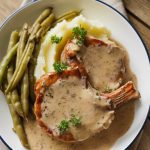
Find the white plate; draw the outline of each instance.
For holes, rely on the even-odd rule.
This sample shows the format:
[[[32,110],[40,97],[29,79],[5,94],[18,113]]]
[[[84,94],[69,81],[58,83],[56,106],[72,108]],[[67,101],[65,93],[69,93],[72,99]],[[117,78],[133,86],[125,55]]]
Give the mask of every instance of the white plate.
[[[90,19],[96,19],[102,22],[112,33],[112,37],[121,43],[127,50],[129,54],[130,60],[130,64],[131,68],[136,75],[138,80],[138,88],[141,94],[141,100],[136,103],[136,110],[134,119],[132,124],[129,130],[114,144],[112,149],[117,150],[123,150],[127,148],[139,133],[146,119],[149,109],[150,91],[149,93],[150,85],[150,69],[148,56],[145,48],[138,34],[124,17],[122,16],[115,10],[109,6],[101,2],[93,0],[57,0],[53,1],[47,0],[36,2],[32,4],[29,4],[22,8],[17,11],[8,18],[0,28],[0,59],[3,57],[6,51],[8,44],[9,37],[12,30],[16,29],[20,29],[24,22],[32,23],[32,22],[40,13],[43,9],[49,6],[54,7],[54,11],[56,12],[56,16],[67,11],[77,9],[82,9],[85,16]],[[12,122],[6,102],[4,97],[2,93],[0,93],[1,100],[0,101],[0,134],[2,138],[8,146],[14,150],[24,150],[17,136],[13,133],[12,128]]]

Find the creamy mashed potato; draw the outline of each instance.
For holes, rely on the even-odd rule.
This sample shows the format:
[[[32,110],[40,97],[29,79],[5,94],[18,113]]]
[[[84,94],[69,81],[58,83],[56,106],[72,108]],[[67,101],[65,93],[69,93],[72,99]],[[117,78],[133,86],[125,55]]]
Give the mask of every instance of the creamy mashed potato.
[[[93,20],[89,20],[84,17],[81,15],[69,22],[65,20],[60,23],[57,24],[54,28],[50,30],[44,38],[41,44],[40,52],[38,57],[37,60],[37,64],[36,66],[34,76],[35,74],[36,79],[38,79],[44,74],[48,72],[50,72],[54,70],[53,68],[53,64],[55,61],[59,61],[60,57],[60,55],[68,39],[72,37],[72,29],[75,27],[80,26],[84,28],[87,30],[87,34],[91,36],[93,36],[99,39],[107,40],[110,35],[110,33],[99,21]],[[62,38],[61,42],[57,44],[52,44],[51,39],[52,35],[53,36],[55,35]]]

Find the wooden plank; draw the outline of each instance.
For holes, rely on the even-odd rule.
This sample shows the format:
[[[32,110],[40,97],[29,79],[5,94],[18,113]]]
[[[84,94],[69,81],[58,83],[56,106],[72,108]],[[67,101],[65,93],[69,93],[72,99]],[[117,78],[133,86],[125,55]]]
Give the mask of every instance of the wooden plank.
[[[148,49],[150,55],[150,32],[149,28],[144,25],[139,21],[137,21],[139,20],[135,18],[132,14],[128,13],[128,15],[130,22],[134,25],[137,30],[137,32],[138,30],[145,43]]]
[[[4,19],[5,18],[9,15],[16,9],[18,8],[22,1],[23,0],[0,0],[0,21],[1,23]]]
[[[135,141],[128,150],[149,150],[150,146],[150,129],[149,131],[150,125],[150,120],[148,119],[145,124],[144,129],[140,134]]]
[[[132,13],[136,16],[142,21],[150,27],[150,0],[123,0],[125,5],[126,9]]]
[[[141,138],[143,134],[144,130],[142,131],[141,132],[132,144],[129,148],[128,150],[139,150],[137,149],[141,140]]]
[[[150,148],[150,120],[147,120],[146,125],[145,123],[144,131],[142,135],[142,138],[141,139],[138,147],[137,150],[149,150]]]

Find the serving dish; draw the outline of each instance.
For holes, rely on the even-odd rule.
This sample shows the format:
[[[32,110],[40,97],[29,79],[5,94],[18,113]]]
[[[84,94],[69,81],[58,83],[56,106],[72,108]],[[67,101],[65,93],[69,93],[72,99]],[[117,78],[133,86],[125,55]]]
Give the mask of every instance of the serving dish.
[[[11,31],[17,28],[19,29],[25,21],[31,23],[42,10],[49,6],[55,7],[54,12],[58,15],[66,11],[73,9],[83,9],[83,15],[90,19],[96,19],[101,21],[103,25],[110,29],[113,38],[115,39],[125,47],[129,54],[130,60],[130,64],[131,68],[137,77],[138,83],[138,88],[141,94],[141,101],[136,103],[136,111],[134,120],[132,125],[126,134],[119,139],[114,145],[112,149],[126,149],[135,138],[141,129],[146,119],[148,113],[149,107],[149,103],[148,101],[150,97],[149,92],[149,77],[150,73],[148,57],[146,53],[145,48],[139,36],[129,23],[116,11],[105,4],[98,1],[90,0],[86,1],[86,0],[79,1],[81,0],[74,1],[64,0],[57,0],[54,2],[46,0],[45,1],[41,1],[33,3],[34,4],[29,4],[22,8],[17,11],[4,22],[0,28],[0,37],[4,42],[1,43],[0,46],[1,53],[0,58],[2,58],[7,48],[7,43]],[[11,120],[5,99],[1,92],[0,111],[1,109],[0,119],[1,125],[0,130],[1,136],[7,145],[12,149],[23,149],[18,139],[12,130],[12,125]]]

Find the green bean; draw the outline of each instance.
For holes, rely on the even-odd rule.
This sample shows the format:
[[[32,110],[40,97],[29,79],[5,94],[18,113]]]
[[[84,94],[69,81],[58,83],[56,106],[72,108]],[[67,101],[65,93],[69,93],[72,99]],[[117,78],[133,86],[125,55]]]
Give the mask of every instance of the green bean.
[[[38,22],[34,27],[31,34],[30,35],[26,44],[25,49],[23,52],[22,60],[26,54],[27,48],[28,50],[29,43],[33,42],[35,40],[36,34],[40,28],[40,24]]]
[[[56,20],[53,24],[52,26],[54,26],[58,23],[64,20],[70,20],[79,15],[81,11],[71,11],[73,12],[69,12],[59,17],[58,16],[58,20],[57,18]]]
[[[16,111],[20,116],[24,117],[22,108],[21,103],[19,99],[19,96],[17,90],[16,89],[12,91],[12,93],[11,102],[13,106]],[[7,73],[7,77],[8,83],[10,82],[13,75],[13,64],[11,64],[8,69]]]
[[[33,28],[32,26],[32,31],[30,35],[26,44],[25,51],[24,49],[23,55],[25,55],[30,42],[33,41],[35,41],[36,35],[36,34],[40,28],[41,27],[39,23],[37,23]],[[22,60],[24,58],[22,55]]]
[[[41,27],[46,28],[51,25],[55,18],[53,13],[51,14],[41,23]]]
[[[9,83],[12,77],[13,73],[13,64],[11,64],[8,69],[7,72],[7,79],[8,83]]]
[[[19,100],[19,97],[18,92],[19,91],[15,90],[13,92],[12,90],[12,95],[11,99],[12,105],[18,114],[23,117],[23,113],[21,104]],[[13,31],[11,35],[9,44],[7,52],[9,52],[12,47],[18,42],[19,38],[19,33],[15,31]],[[8,68],[7,73],[7,79],[8,83],[9,83],[13,75],[13,69],[14,71],[13,64],[12,62]]]
[[[34,89],[35,79],[34,75],[35,67],[37,63],[37,58],[39,54],[40,48],[41,45],[39,44],[37,44],[33,53],[33,55],[30,61],[29,66],[29,84],[30,82],[29,88],[30,90],[29,91],[31,100],[34,102],[35,100]]]
[[[41,24],[43,21],[43,19],[44,21],[46,17],[47,18],[50,14],[52,12],[52,8],[48,8],[44,10],[36,20],[33,25],[33,28],[37,23]]]
[[[73,10],[75,11],[70,11],[58,17],[57,20],[59,20],[71,14],[80,14],[81,11],[79,11]]]
[[[32,55],[33,50],[34,50],[35,43],[34,39],[32,42],[31,40],[26,51],[24,51],[23,55],[22,53],[21,61],[20,61],[18,66],[17,66],[12,78],[11,79],[10,83],[9,83],[7,88],[5,92],[7,93],[12,90],[17,86],[19,82],[22,78],[22,76],[23,76],[26,69],[29,61]]]
[[[53,21],[54,23],[55,17],[53,13],[51,14],[41,23],[41,27],[38,32],[37,31],[36,38],[38,40],[42,38],[40,37],[43,37],[47,31],[51,28]]]
[[[19,61],[24,49],[25,49],[26,41],[27,43],[28,33],[28,25],[26,22],[23,26],[23,28],[21,32],[19,43],[17,51],[17,56],[16,65],[20,64],[19,63]]]
[[[16,112],[12,104],[11,103],[11,93],[8,93],[6,96],[6,98],[9,108],[13,123],[14,129],[20,140],[23,145],[27,148],[29,148],[29,146],[25,131],[24,132],[24,127],[23,127],[21,119],[17,113]]]
[[[10,112],[13,123],[13,129],[18,136],[22,144],[27,148],[29,148],[28,142],[25,131],[24,132],[24,127],[23,127],[21,119],[15,110],[11,102],[11,98],[12,98],[11,92],[7,94],[6,95],[6,101],[9,107]],[[3,89],[6,89],[7,85],[5,81]]]
[[[10,51],[11,48],[18,42],[19,38],[19,34],[16,30],[12,32],[10,38],[10,40],[8,46],[7,52]]]
[[[11,101],[14,108],[18,114],[22,117],[24,117],[24,116],[21,103],[20,104],[20,100],[17,90],[13,90],[12,92],[12,96]]]
[[[60,21],[71,19],[79,15],[79,13],[72,13],[70,14],[69,14],[63,17],[58,20],[56,21],[58,22],[62,22]]]
[[[36,35],[36,39],[39,40],[41,36],[43,36],[44,29],[42,28],[40,28]]]
[[[11,34],[10,39],[8,46],[7,53],[6,55],[7,55],[9,51],[10,51],[13,46],[16,46],[14,45],[18,42],[19,38],[19,33],[17,31],[13,31]],[[5,56],[2,61],[0,65],[0,84],[2,84],[4,74],[6,70],[7,65],[9,64],[8,59],[7,57],[5,60],[5,57],[7,56]],[[16,52],[14,50],[13,55],[16,55],[14,53]],[[10,57],[14,57],[10,55],[9,57]],[[12,58],[8,58],[10,59]]]
[[[28,75],[28,70],[26,69],[25,73],[22,78],[22,80],[20,84],[21,84],[21,102],[24,116],[26,117],[24,118],[27,118],[29,110],[29,102],[28,97],[29,93],[28,89],[29,91]],[[17,54],[17,58],[18,58],[16,62],[16,66],[17,65],[19,64],[19,60],[22,55],[23,52],[25,48],[28,38],[28,25],[26,22],[23,26],[23,27],[20,38],[18,49]]]
[[[10,51],[4,56],[0,65],[0,85],[1,87],[2,83],[6,69],[7,69],[7,67],[13,58],[14,58],[17,51],[18,46],[18,42],[11,50],[10,48]]]
[[[21,83],[21,101],[24,114],[26,118],[27,118],[29,111],[29,86],[28,73],[28,69],[26,69],[26,70]]]

